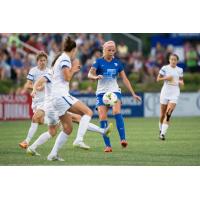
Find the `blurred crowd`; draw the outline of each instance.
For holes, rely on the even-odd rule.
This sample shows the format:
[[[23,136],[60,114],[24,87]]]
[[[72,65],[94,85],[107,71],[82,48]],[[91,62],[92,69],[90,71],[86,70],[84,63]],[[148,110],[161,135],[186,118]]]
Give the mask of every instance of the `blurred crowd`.
[[[31,34],[22,33],[24,34],[0,34],[0,80],[11,79],[15,83],[19,85],[23,83],[29,70],[36,65],[36,55],[37,51],[44,51],[49,55],[48,62],[48,66],[50,66],[53,59],[61,50],[63,38],[67,37],[67,34],[51,33]],[[132,74],[138,74],[140,82],[154,81],[160,68],[164,65],[168,63],[169,54],[174,51],[174,47],[170,44],[166,48],[159,43],[157,43],[156,47],[151,50],[148,56],[144,56],[142,52],[135,51],[131,52],[126,44],[122,41],[117,44],[117,57],[121,58],[124,65],[125,71],[128,77]],[[81,71],[76,76],[77,82],[73,83],[72,88],[74,92],[78,92],[78,82],[88,78],[87,77],[88,71],[95,59],[102,56],[102,45],[105,41],[104,34],[87,34],[81,33],[79,34],[70,34],[76,41],[78,48],[78,56],[82,65]],[[194,44],[187,42],[184,45],[184,63],[186,67],[185,70],[192,73],[195,72],[200,71],[200,43]],[[86,92],[94,92],[90,86]]]

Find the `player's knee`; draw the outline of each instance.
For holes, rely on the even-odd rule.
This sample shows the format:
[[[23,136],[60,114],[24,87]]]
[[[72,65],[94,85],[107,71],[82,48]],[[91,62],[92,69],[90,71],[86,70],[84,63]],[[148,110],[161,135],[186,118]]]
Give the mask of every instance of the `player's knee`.
[[[41,120],[40,119],[37,115],[33,115],[32,120],[33,123],[40,123]]]
[[[90,116],[91,118],[93,114],[93,111],[90,109],[89,108],[85,114]]]
[[[102,120],[106,120],[107,119],[107,115],[105,113],[101,113],[99,114],[99,118],[102,122]]]
[[[72,133],[73,129],[73,127],[71,126],[64,126],[63,128],[63,132],[64,132],[68,135],[70,135]]]

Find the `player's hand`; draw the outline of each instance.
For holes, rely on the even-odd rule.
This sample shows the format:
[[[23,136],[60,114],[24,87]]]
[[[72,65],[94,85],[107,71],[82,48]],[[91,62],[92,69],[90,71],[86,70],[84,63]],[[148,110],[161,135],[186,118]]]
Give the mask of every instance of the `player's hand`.
[[[44,85],[42,86],[40,86],[36,88],[38,90],[36,91],[40,91],[44,90]]]
[[[97,75],[99,76],[95,76],[97,77],[94,79],[99,80],[103,79],[103,76],[101,75]]]
[[[81,65],[80,66],[80,61],[78,59],[74,59],[76,60],[73,60],[72,64],[72,68],[75,73],[79,71],[80,71]]]
[[[173,76],[167,76],[166,75],[165,80],[170,81],[174,80],[173,79]]]
[[[32,91],[31,94],[30,94],[32,98],[34,98],[36,94],[36,91]]]
[[[136,101],[137,102],[141,102],[142,101],[141,97],[137,95],[133,95],[133,97]]]
[[[180,86],[184,86],[184,81],[183,80],[179,80],[179,84]]]

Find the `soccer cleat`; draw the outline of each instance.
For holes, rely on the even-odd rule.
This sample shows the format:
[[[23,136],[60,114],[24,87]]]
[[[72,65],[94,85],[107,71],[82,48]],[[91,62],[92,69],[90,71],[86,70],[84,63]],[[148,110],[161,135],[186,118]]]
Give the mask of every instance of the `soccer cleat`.
[[[121,142],[120,142],[122,147],[125,148],[128,146],[128,142],[125,140],[121,140]]]
[[[86,150],[90,149],[90,146],[86,145],[83,141],[74,141],[73,144],[74,147],[78,147]]]
[[[106,148],[105,146],[104,152],[108,153],[112,152],[112,147],[107,146]]]
[[[36,151],[32,149],[29,147],[28,147],[26,152],[28,155],[35,156],[40,156],[40,154]]]
[[[28,143],[25,141],[21,141],[23,142],[19,143],[19,146],[24,149],[27,149],[28,147]]]
[[[105,128],[104,136],[105,134],[108,138],[109,137],[111,132],[112,132],[113,128],[113,124],[111,123],[110,122],[107,128]]]
[[[47,158],[48,161],[59,161],[63,162],[65,160],[62,158],[57,155],[53,155],[49,154]]]
[[[159,138],[161,139],[159,140],[165,140],[165,135],[164,134],[160,134]]]

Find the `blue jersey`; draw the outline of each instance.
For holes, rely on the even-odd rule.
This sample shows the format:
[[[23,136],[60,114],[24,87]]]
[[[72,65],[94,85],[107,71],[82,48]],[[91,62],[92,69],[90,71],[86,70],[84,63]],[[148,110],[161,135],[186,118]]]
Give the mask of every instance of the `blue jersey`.
[[[109,62],[107,61],[103,58],[99,58],[94,62],[93,66],[96,70],[96,74],[98,75],[102,75],[104,79],[98,80],[98,82],[96,94],[104,93],[109,91],[110,92],[121,92],[121,90],[118,85],[117,82],[117,78],[119,73],[124,70],[123,65],[120,61],[119,59],[113,58],[112,61]]]

